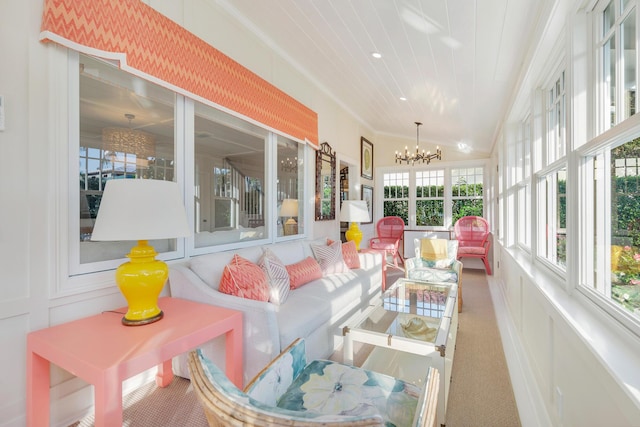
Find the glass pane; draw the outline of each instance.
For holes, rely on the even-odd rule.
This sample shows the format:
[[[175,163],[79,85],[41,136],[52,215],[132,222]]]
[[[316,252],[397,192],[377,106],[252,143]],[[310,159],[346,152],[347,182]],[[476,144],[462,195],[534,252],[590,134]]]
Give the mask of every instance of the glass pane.
[[[605,9],[603,13],[603,36],[605,36],[609,30],[613,27],[615,20],[614,2],[610,2],[608,6]]]
[[[604,45],[603,56],[603,78],[605,85],[605,89],[606,93],[604,98],[608,103],[605,110],[605,118],[609,115],[608,127],[615,125],[616,121],[615,106],[616,108],[615,95],[615,85],[616,81],[615,74],[616,55],[615,50],[615,37],[613,37]]]
[[[610,267],[610,273],[606,271],[604,276],[606,281],[610,278],[610,283],[605,283],[604,288],[596,288],[603,294],[640,318],[640,171],[639,167],[640,151],[640,137],[627,143],[611,150],[610,177],[611,182],[610,229],[610,254],[601,251],[602,258],[606,261],[606,255],[610,255],[610,265],[605,265],[605,271]],[[596,209],[604,204],[596,205]]]
[[[483,199],[460,199],[452,201],[452,220],[454,224],[459,219],[465,216],[483,216]]]
[[[416,200],[416,226],[444,226],[444,200]]]
[[[194,181],[195,185],[194,212],[195,247],[205,247],[266,238],[265,222],[265,151],[267,131],[203,104],[196,103],[194,122]]]
[[[541,235],[542,239],[539,246],[539,255],[560,267],[566,266],[566,169],[562,169],[549,175],[542,179],[539,193],[538,202],[540,209],[540,224],[545,233]]]
[[[385,200],[383,204],[383,216],[398,216],[404,219],[405,225],[408,224],[408,200]]]
[[[302,162],[304,146],[281,136],[277,136],[277,162],[278,166],[277,179],[278,223],[277,232],[278,236],[300,234],[304,233],[304,227],[302,211],[304,204],[297,202],[302,199],[303,191],[302,187],[304,174],[304,163]]]
[[[79,121],[80,125],[79,170],[79,214],[80,264],[124,258],[134,244],[130,242],[90,242],[94,222],[99,210],[102,193],[108,181],[112,179],[151,179],[174,180],[174,115],[175,93],[124,72],[112,65],[80,54],[79,81]],[[149,242],[157,252],[175,251],[175,239]]]
[[[636,80],[636,36],[635,13],[631,13],[621,25],[624,54],[623,60],[624,72],[624,85],[625,119],[636,113],[635,112]]]

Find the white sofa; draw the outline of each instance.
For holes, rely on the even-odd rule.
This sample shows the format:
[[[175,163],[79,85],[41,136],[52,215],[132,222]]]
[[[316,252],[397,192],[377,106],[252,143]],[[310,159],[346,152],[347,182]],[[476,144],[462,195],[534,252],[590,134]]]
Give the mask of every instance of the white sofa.
[[[169,282],[171,296],[202,302],[243,312],[244,328],[243,346],[244,350],[244,380],[245,384],[292,342],[297,338],[305,338],[308,360],[327,358],[342,344],[342,327],[350,317],[366,308],[381,293],[382,273],[382,256],[378,253],[359,253],[361,269],[352,269],[348,272],[326,276],[291,291],[286,301],[280,306],[271,303],[240,298],[219,292],[218,285],[224,268],[236,253],[257,264],[265,248],[269,247],[286,265],[293,264],[313,255],[310,244],[318,244],[327,239],[319,239],[315,241],[299,240],[222,252],[194,257],[186,262],[170,265]],[[224,336],[203,347],[205,354],[219,366],[224,368]],[[174,362],[174,373],[188,378],[187,357],[179,357]]]

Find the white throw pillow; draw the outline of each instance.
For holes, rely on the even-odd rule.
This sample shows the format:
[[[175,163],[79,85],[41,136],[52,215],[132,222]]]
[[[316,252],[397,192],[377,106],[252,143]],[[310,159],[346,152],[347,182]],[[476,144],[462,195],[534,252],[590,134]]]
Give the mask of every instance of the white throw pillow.
[[[290,278],[286,268],[282,261],[269,249],[266,248],[259,262],[260,266],[266,274],[270,288],[270,296],[269,301],[276,305],[281,305],[286,301],[289,295],[290,287]]]
[[[342,245],[340,241],[336,241],[329,245],[311,245],[313,253],[321,268],[324,276],[328,275],[348,272],[349,268],[344,261],[342,253]]]

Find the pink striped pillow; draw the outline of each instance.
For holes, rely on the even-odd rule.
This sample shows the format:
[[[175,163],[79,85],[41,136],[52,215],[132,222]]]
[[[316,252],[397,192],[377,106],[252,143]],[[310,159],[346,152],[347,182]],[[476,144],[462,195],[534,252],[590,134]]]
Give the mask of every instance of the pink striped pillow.
[[[271,250],[267,248],[260,259],[259,265],[266,274],[270,288],[270,302],[276,305],[280,305],[284,303],[288,297],[290,289],[290,280],[289,275],[285,266],[282,262]]]
[[[342,254],[342,243],[337,241],[332,243],[331,245],[311,245],[312,250],[317,261],[321,268],[324,275],[328,275],[348,272],[349,268],[344,262]]]
[[[301,286],[314,280],[322,278],[322,271],[317,261],[313,257],[308,257],[297,263],[285,266],[289,274],[290,282],[290,288],[295,289],[301,287]]]
[[[220,292],[244,298],[262,301],[268,301],[270,296],[269,287],[266,275],[260,267],[246,259],[235,254],[230,263],[224,268],[219,287]]]

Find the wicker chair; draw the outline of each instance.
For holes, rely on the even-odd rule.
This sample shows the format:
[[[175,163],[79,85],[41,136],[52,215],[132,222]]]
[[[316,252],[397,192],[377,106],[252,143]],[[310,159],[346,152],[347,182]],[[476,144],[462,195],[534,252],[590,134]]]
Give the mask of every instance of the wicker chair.
[[[192,351],[189,355],[189,366],[193,387],[203,406],[209,425],[213,427],[242,426],[296,426],[307,427],[330,426],[385,426],[384,415],[370,411],[361,411],[362,405],[357,407],[359,415],[337,415],[328,411],[302,409],[298,410],[286,409],[287,403],[291,406],[302,401],[299,397],[304,386],[304,378],[309,384],[319,367],[325,368],[331,366],[339,368],[343,372],[357,371],[356,375],[368,375],[368,384],[383,376],[382,382],[388,387],[390,377],[329,361],[314,361],[308,364],[304,363],[304,340],[297,340],[274,359],[242,392],[226,378],[225,374],[203,355],[201,351]],[[410,384],[405,384],[399,380],[391,379],[391,384],[395,381],[394,396],[390,404],[394,404],[400,394],[409,400],[413,396],[416,413],[404,414],[405,418],[410,416],[408,425],[418,427],[435,426],[439,376],[436,370],[430,369],[422,390],[412,394],[408,391],[416,388]],[[365,395],[369,396],[374,387],[369,386]],[[335,400],[340,405],[343,401],[340,397]],[[271,402],[279,399],[279,407]],[[403,412],[396,410],[394,414]]]
[[[387,255],[391,255],[393,258],[394,266],[398,268],[398,261],[402,264],[404,264],[404,260],[399,251],[401,238],[403,238],[405,225],[403,218],[396,216],[388,216],[380,219],[376,224],[377,236],[370,239],[369,243],[370,249],[384,250]]]

